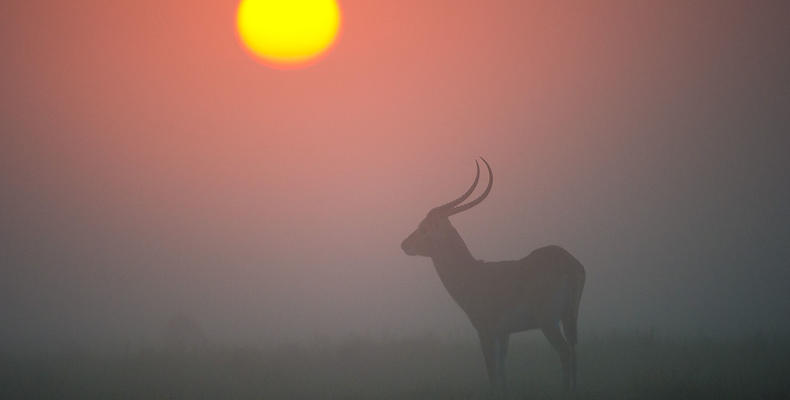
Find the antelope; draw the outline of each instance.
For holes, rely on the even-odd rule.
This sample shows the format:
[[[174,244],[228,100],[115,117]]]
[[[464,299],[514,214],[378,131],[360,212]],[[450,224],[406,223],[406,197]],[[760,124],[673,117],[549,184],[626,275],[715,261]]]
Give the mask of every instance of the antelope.
[[[461,205],[474,191],[480,178],[480,164],[475,160],[477,172],[472,186],[459,198],[430,210],[415,230],[402,243],[401,247],[408,256],[418,255],[431,258],[440,279],[450,296],[465,313],[478,334],[490,383],[493,389],[504,392],[506,388],[505,361],[510,334],[539,328],[560,357],[564,390],[574,390],[576,385],[576,368],[577,320],[580,301],[585,279],[585,270],[581,263],[567,251],[555,245],[538,248],[525,257],[518,260],[486,262],[475,259],[457,231],[449,221],[449,217],[472,208],[482,202],[490,193],[493,183],[493,173],[487,161],[481,157],[488,170],[488,184],[484,192],[474,200]]]

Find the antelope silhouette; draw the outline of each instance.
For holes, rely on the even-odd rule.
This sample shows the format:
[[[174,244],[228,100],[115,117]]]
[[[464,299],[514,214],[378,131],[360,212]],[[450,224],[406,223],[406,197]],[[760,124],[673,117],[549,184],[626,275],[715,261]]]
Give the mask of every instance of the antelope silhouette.
[[[577,321],[581,296],[585,280],[585,270],[581,263],[567,251],[555,245],[538,248],[522,259],[496,262],[483,262],[474,258],[459,234],[450,222],[449,217],[479,205],[489,194],[493,184],[493,173],[487,161],[481,157],[488,171],[489,181],[485,191],[475,200],[462,204],[475,190],[480,176],[480,164],[475,160],[477,172],[472,186],[459,198],[430,210],[414,232],[403,241],[401,247],[406,254],[430,257],[441,281],[452,298],[467,315],[478,334],[484,357],[490,383],[495,390],[503,393],[506,389],[505,361],[510,334],[539,328],[559,355],[563,373],[563,385],[566,390],[574,390],[576,383],[576,367]]]

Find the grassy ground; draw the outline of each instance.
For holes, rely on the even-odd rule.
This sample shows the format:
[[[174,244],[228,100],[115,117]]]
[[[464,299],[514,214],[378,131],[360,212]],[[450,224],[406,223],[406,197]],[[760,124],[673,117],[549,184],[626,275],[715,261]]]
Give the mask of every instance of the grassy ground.
[[[271,349],[211,349],[198,352],[182,353],[148,350],[122,356],[104,357],[79,355],[27,358],[0,356],[0,398],[5,399],[321,399],[486,399],[488,393],[480,350],[473,344],[451,344],[427,337],[407,340],[379,341],[351,338],[341,342],[298,346],[282,346]],[[614,334],[586,337],[579,346],[579,390],[574,396],[563,396],[560,387],[560,368],[558,360],[539,334],[514,337],[508,361],[510,398],[550,399],[554,398],[607,399],[790,399],[790,338],[772,335],[756,335],[745,339],[725,341],[706,339],[666,339],[647,334]]]

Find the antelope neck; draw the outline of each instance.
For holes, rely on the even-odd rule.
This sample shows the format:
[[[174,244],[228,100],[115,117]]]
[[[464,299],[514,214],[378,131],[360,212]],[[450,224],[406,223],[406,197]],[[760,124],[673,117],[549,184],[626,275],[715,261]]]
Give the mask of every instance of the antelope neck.
[[[459,298],[462,294],[467,279],[467,273],[471,270],[477,267],[478,262],[474,258],[463,240],[454,228],[453,229],[447,239],[436,250],[431,258],[438,274],[443,284],[453,298],[458,302]]]

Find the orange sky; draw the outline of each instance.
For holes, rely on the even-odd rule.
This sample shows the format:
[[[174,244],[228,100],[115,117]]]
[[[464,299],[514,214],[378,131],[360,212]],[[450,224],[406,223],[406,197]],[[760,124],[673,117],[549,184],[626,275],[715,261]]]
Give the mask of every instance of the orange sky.
[[[567,4],[513,1],[342,1],[345,25],[338,45],[320,63],[298,71],[271,70],[253,60],[238,45],[234,30],[235,1],[194,4],[180,1],[113,2],[80,0],[65,2],[20,2],[2,5],[2,96],[4,205],[14,223],[6,234],[25,245],[62,249],[80,265],[91,254],[140,280],[179,279],[175,270],[200,270],[197,287],[209,290],[214,276],[242,276],[249,294],[282,278],[284,293],[307,275],[335,294],[352,284],[356,296],[381,284],[388,297],[380,309],[395,311],[399,290],[432,279],[414,298],[420,301],[441,288],[426,263],[401,255],[398,245],[430,207],[458,195],[472,179],[474,158],[482,154],[491,162],[498,182],[485,205],[455,220],[475,253],[484,259],[515,258],[540,245],[559,241],[603,273],[617,274],[637,257],[670,247],[688,250],[680,232],[709,225],[725,238],[706,239],[705,249],[739,241],[737,230],[722,222],[722,215],[754,228],[784,212],[773,209],[788,193],[773,186],[785,145],[788,57],[778,44],[789,29],[782,12],[734,2],[635,6],[630,2]],[[589,293],[601,295],[593,310],[605,310],[605,287],[592,278]],[[645,291],[639,301],[651,302],[665,293]],[[741,214],[745,203],[762,210],[759,216]],[[662,279],[648,268],[632,274]]]

